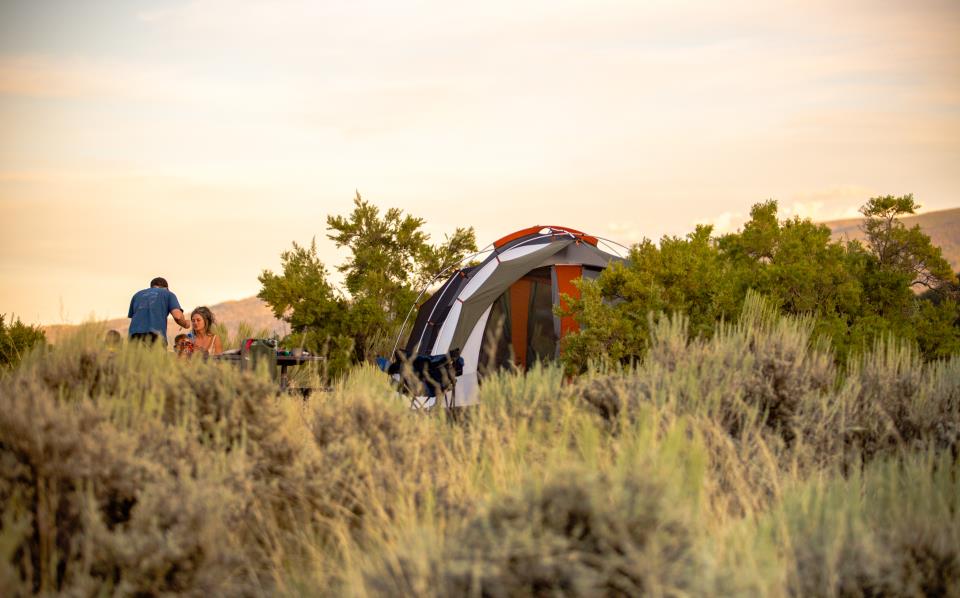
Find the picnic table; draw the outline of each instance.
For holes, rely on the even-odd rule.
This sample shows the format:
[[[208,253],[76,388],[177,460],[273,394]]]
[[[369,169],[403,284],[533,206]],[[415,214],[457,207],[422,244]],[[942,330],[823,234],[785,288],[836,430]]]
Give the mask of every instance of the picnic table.
[[[312,355],[304,351],[275,350],[275,364],[279,369],[279,384],[283,391],[289,386],[288,368],[295,366],[301,366],[308,363],[318,363],[323,361],[324,357]],[[259,359],[270,358],[264,351],[252,352],[246,352],[239,350],[230,350],[213,356],[213,359],[238,364],[241,368],[254,367]]]

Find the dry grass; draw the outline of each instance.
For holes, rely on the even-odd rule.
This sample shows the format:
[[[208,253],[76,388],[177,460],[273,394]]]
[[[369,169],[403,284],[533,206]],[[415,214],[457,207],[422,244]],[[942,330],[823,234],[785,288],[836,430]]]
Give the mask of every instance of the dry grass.
[[[270,380],[217,363],[174,360],[162,351],[131,347],[112,353],[100,348],[96,331],[27,357],[0,381],[0,586],[16,593],[250,595],[746,595],[959,595],[960,495],[957,455],[960,414],[960,358],[924,365],[909,347],[888,340],[840,372],[827,350],[811,339],[809,322],[775,317],[758,303],[709,341],[687,341],[682,318],[661,323],[647,360],[628,371],[597,373],[570,384],[556,367],[494,376],[482,386],[482,406],[455,420],[436,412],[411,412],[378,371],[356,368],[329,393],[315,393],[307,403],[277,393]]]

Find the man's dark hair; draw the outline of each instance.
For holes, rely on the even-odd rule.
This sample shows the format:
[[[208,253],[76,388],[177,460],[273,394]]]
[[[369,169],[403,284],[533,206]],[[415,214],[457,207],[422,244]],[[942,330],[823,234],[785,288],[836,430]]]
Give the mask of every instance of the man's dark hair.
[[[150,283],[150,287],[156,287],[169,288],[166,279],[162,277],[155,277]]]

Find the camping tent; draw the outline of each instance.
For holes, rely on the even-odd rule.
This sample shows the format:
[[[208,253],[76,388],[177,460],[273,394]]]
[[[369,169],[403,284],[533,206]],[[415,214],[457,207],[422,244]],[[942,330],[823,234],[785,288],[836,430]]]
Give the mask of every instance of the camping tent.
[[[555,317],[553,308],[562,302],[562,296],[578,297],[580,292],[573,282],[580,278],[595,278],[610,262],[621,258],[598,247],[599,239],[576,230],[557,226],[535,226],[509,234],[493,243],[491,253],[478,265],[457,269],[435,293],[419,307],[414,324],[404,350],[397,352],[391,371],[398,372],[403,362],[437,363],[445,358],[457,360],[456,382],[440,386],[447,406],[463,406],[476,403],[480,379],[488,370],[512,365],[523,370],[538,362],[559,357],[560,339],[579,328],[573,317]],[[435,392],[424,392],[419,403],[424,406],[433,405]]]

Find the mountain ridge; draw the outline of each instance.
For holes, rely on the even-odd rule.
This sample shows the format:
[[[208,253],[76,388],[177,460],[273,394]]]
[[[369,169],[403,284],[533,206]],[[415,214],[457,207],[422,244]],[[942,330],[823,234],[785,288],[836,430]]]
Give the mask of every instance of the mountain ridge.
[[[960,270],[960,208],[949,209],[927,212],[902,218],[901,222],[908,227],[919,225],[922,231],[929,236],[934,245],[940,247],[943,255],[955,272]],[[831,229],[833,239],[851,241],[856,240],[863,241],[865,236],[860,227],[864,218],[847,219],[821,222]]]
[[[270,307],[255,296],[244,299],[225,301],[208,306],[214,314],[217,322],[225,324],[231,336],[235,336],[240,325],[248,325],[253,332],[267,331],[269,335],[277,334],[283,336],[289,333],[289,324],[274,317]],[[63,324],[42,326],[49,341],[54,343],[64,335],[77,329],[82,325]],[[129,326],[129,318],[116,318],[95,322],[106,330],[116,330],[126,337]],[[182,329],[168,316],[167,327],[167,337],[170,342]]]

